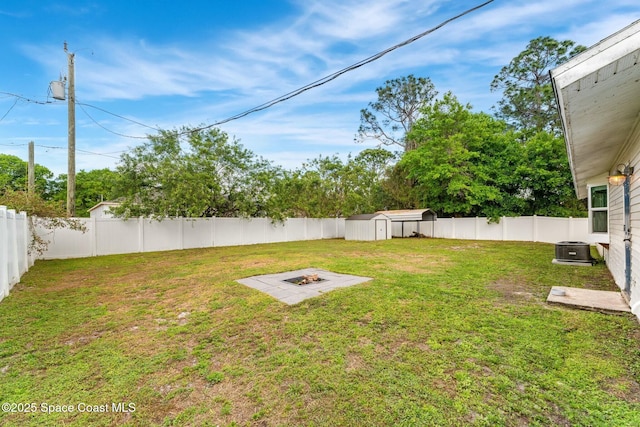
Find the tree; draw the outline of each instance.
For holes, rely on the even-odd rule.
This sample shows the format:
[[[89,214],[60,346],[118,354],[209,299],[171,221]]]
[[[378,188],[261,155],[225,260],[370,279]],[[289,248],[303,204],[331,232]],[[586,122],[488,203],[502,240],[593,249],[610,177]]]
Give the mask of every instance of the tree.
[[[60,228],[67,228],[80,231],[85,232],[86,228],[83,223],[74,218],[67,218],[65,208],[53,201],[44,200],[38,193],[30,193],[22,190],[16,191],[9,188],[0,194],[0,204],[20,212],[24,211],[28,214],[31,240],[29,246],[29,251],[41,254],[47,249],[49,242],[42,237],[36,230],[41,229],[53,230]]]
[[[291,172],[285,172],[276,192],[285,216],[294,217],[345,217],[355,214],[372,212],[381,208],[382,193],[381,184],[389,163],[395,156],[385,149],[366,149],[353,158],[350,154],[345,163],[337,156],[321,156],[307,161],[302,167]]]
[[[424,108],[423,117],[413,127],[410,137],[417,142],[418,148],[404,155],[399,164],[415,182],[413,189],[415,199],[422,205],[441,213],[456,216],[484,216],[496,219],[503,215],[520,214],[524,202],[516,197],[518,190],[512,177],[520,155],[518,146],[512,133],[507,130],[506,123],[499,121],[484,113],[472,113],[470,105],[462,105],[452,94],[446,93],[443,98]]]
[[[396,159],[396,155],[384,149],[378,148],[364,150],[354,157],[351,162],[351,169],[356,179],[354,180],[355,190],[360,197],[360,201],[355,207],[353,214],[358,213],[369,213],[385,209],[388,204],[389,197],[384,188],[383,185],[386,180],[393,163]]]
[[[382,202],[383,210],[404,209],[416,209],[420,208],[422,203],[417,191],[413,188],[416,186],[416,180],[410,177],[410,173],[408,168],[410,164],[399,162],[388,168],[385,178],[381,183],[381,187],[383,198]]]
[[[416,143],[408,135],[414,123],[420,116],[423,107],[430,104],[437,94],[434,86],[429,78],[416,77],[410,75],[405,77],[386,81],[384,86],[376,89],[378,100],[369,104],[369,108],[361,110],[361,123],[358,130],[357,141],[363,141],[370,138],[378,140],[381,145],[398,145],[406,152],[416,148]]]
[[[521,194],[526,203],[526,213],[530,215],[563,216],[586,216],[587,211],[585,205],[577,199],[573,187],[573,180],[569,166],[567,154],[563,139],[545,132],[539,132],[525,142],[522,151],[522,161],[515,171],[515,175],[522,188]]]
[[[89,209],[102,201],[111,200],[118,198],[118,194],[115,189],[119,178],[117,173],[107,168],[88,171],[82,170],[76,173],[76,215],[79,217],[89,217]],[[66,202],[66,190],[67,174],[60,174],[56,180],[56,186],[59,190],[55,195],[54,199],[61,202]]]
[[[542,131],[547,131],[555,135],[561,135],[562,128],[550,80],[549,70],[564,62],[572,56],[586,49],[584,46],[575,46],[574,42],[569,40],[558,41],[548,37],[540,37],[530,41],[526,49],[519,54],[495,76],[491,84],[491,91],[503,90],[503,97],[498,103],[496,116],[506,121],[520,131],[527,131],[525,135],[532,134]]]
[[[28,170],[28,163],[16,156],[4,154],[0,154],[0,192],[10,189],[16,191],[27,190]],[[54,192],[53,179],[53,174],[49,169],[36,163],[34,172],[35,178],[35,191],[47,200],[52,197]]]
[[[204,130],[184,128],[179,131],[162,131],[158,135],[150,136],[147,142],[122,155],[117,171],[120,176],[115,189],[121,198],[121,206],[112,210],[115,214],[123,217],[142,216],[160,219],[167,217],[232,217],[239,216],[246,217],[275,216],[280,215],[271,202],[272,190],[278,172],[268,161],[257,157],[234,139],[230,139],[227,134],[215,128]]]

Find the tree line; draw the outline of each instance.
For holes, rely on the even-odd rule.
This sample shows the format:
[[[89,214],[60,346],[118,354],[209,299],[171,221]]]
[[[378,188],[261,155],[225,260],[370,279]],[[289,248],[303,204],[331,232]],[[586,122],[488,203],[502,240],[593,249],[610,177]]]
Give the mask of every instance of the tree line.
[[[476,112],[450,92],[440,95],[429,78],[410,75],[387,81],[376,90],[377,100],[361,110],[361,123],[355,141],[376,140],[379,148],[367,149],[343,159],[337,156],[318,156],[291,170],[277,166],[244,147],[238,140],[219,129],[184,128],[162,131],[122,155],[116,169],[80,170],[76,176],[76,213],[88,217],[88,209],[103,200],[117,200],[121,206],[114,211],[122,217],[270,217],[277,220],[289,217],[342,217],[388,209],[431,208],[442,216],[485,216],[491,218],[520,215],[586,216],[584,203],[576,199],[559,117],[549,77],[549,70],[585,48],[572,42],[541,37],[531,41],[527,47],[495,76],[490,89],[504,94],[492,113]],[[0,203],[29,211],[29,201],[20,195],[26,187],[26,162],[14,156],[0,155]],[[63,210],[66,193],[66,175],[55,176],[44,166],[36,165],[36,196],[50,208]]]

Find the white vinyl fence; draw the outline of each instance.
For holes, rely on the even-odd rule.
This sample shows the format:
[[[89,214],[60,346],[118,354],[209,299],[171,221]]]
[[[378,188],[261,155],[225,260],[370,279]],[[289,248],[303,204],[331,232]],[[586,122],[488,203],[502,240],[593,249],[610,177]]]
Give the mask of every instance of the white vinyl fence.
[[[50,242],[47,251],[41,255],[40,259],[54,259],[84,257],[114,254],[242,245],[336,238],[344,237],[345,222],[343,218],[324,219],[294,218],[281,222],[274,222],[267,218],[253,218],[249,219],[237,218],[180,218],[158,221],[140,218],[126,220],[109,218],[103,219],[81,219],[88,231],[84,232],[66,229],[48,230],[38,230],[39,235]]]
[[[33,261],[28,252],[29,236],[27,215],[23,212],[17,213],[13,209],[8,209],[4,206],[0,206],[0,300],[9,295],[11,288],[20,281],[21,276],[33,265]]]
[[[524,216],[522,217],[502,217],[499,223],[489,223],[486,218],[438,218],[434,225],[432,237],[443,238],[481,240],[526,241],[535,242],[556,243],[562,241],[589,241],[588,230],[588,218],[563,218],[532,216]],[[421,228],[423,230],[431,230],[429,222],[423,222]],[[422,230],[422,234],[428,234]]]
[[[47,251],[41,255],[40,259],[55,259],[194,248],[242,245],[336,238],[345,238],[345,222],[344,218],[320,219],[295,218],[273,223],[270,219],[262,218],[244,219],[238,218],[166,219],[160,222],[141,218],[127,220],[90,218],[82,220],[88,230],[84,233],[68,229],[48,230],[38,230],[39,234],[50,243]],[[553,243],[561,241],[588,241],[587,218],[556,218],[532,216],[528,217],[502,217],[499,223],[488,223],[487,218],[440,218],[434,222],[419,222],[420,233],[430,237],[457,239],[483,240],[526,241]],[[418,222],[407,222],[403,226],[405,237],[418,230]]]

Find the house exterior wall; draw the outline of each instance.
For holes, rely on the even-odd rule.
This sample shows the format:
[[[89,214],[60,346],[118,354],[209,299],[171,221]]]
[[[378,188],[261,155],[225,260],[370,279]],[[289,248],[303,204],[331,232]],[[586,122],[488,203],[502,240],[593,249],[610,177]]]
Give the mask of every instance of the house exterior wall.
[[[618,164],[628,164],[636,170],[630,180],[630,217],[631,239],[631,272],[630,295],[630,305],[634,314],[640,317],[640,122],[639,120],[630,136],[625,148],[618,157],[615,164],[611,166],[611,172],[615,171]],[[609,185],[609,230],[610,238],[609,261],[608,266],[617,285],[623,290],[625,286],[625,257],[624,226],[624,195],[623,186],[613,186]]]
[[[625,276],[625,259],[624,246],[623,215],[623,194],[622,187],[609,186],[609,232],[610,238],[609,257],[608,267],[611,272],[616,284],[622,289],[624,288]]]

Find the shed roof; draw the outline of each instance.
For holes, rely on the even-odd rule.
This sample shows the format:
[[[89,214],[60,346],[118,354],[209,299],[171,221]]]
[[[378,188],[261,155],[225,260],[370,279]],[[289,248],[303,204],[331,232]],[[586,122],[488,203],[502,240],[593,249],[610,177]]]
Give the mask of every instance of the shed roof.
[[[381,219],[388,219],[386,216],[380,213],[376,213],[372,214],[363,214],[353,215],[345,219],[348,220],[370,220],[376,218],[381,217]]]
[[[415,209],[411,210],[400,210],[378,211],[377,214],[382,214],[390,218],[392,222],[413,221],[433,221],[437,219],[435,212],[430,209]]]
[[[120,204],[119,202],[109,201],[105,201],[101,202],[88,209],[89,213],[90,212],[96,209],[97,209],[102,206],[111,207],[116,206],[120,206]]]
[[[578,198],[584,198],[588,195],[586,185],[590,178],[610,172],[618,158],[623,152],[634,131],[639,127],[640,95],[640,19],[551,71],[551,77],[562,120],[570,165]]]

